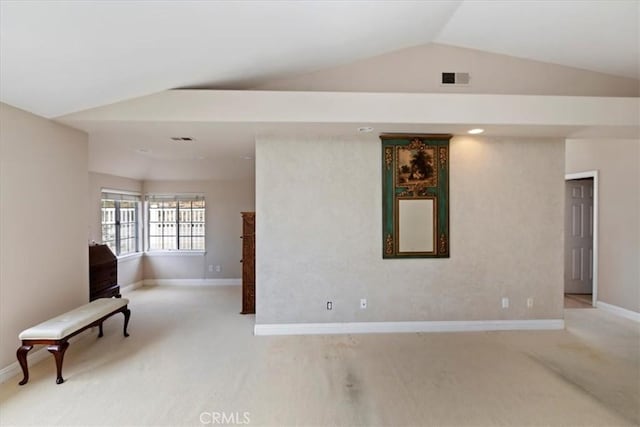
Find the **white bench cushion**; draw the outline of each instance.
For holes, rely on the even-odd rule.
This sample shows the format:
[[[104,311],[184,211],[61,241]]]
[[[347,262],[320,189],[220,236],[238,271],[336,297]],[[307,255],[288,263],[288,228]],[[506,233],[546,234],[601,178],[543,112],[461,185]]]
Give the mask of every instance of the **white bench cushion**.
[[[51,319],[25,330],[19,334],[19,339],[23,340],[46,339],[61,339],[70,334],[114,311],[127,305],[129,300],[122,298],[100,298],[66,313]]]

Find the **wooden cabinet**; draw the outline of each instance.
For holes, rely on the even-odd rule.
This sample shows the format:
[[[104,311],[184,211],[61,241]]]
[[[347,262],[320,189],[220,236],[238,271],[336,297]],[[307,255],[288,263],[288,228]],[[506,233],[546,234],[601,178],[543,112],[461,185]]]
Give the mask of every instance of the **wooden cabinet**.
[[[100,298],[120,297],[119,286],[117,283],[117,259],[107,245],[93,245],[89,247],[89,269],[90,301]]]
[[[242,309],[241,314],[248,314],[255,313],[255,212],[242,212],[242,258]]]

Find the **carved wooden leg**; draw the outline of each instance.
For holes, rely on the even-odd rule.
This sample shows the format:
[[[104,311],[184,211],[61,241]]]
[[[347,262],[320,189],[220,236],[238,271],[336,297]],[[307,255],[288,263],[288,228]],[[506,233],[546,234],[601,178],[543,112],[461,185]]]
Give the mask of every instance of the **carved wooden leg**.
[[[124,330],[123,328],[124,336],[127,337],[129,336],[127,329],[130,317],[131,312],[130,309],[126,308],[125,309],[123,312],[125,318],[124,321]]]
[[[98,337],[103,337],[103,325],[101,322],[99,325],[99,333]]]
[[[57,374],[56,384],[60,384],[64,382],[62,375],[62,369],[64,354],[67,349],[69,345],[67,341],[63,341],[58,344],[49,346],[48,351],[52,353],[54,356],[56,364]]]
[[[23,385],[27,383],[29,379],[29,376],[27,360],[27,353],[34,347],[31,345],[27,345],[23,344],[17,351],[17,358],[22,369],[23,373],[23,379],[19,383],[19,385]]]

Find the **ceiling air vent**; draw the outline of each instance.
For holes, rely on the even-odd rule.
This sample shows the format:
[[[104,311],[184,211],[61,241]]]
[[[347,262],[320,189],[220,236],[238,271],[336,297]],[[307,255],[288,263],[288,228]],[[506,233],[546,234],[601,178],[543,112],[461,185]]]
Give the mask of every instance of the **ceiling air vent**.
[[[470,73],[454,72],[442,72],[441,85],[469,85],[470,79]]]
[[[170,139],[175,142],[193,142],[194,140],[194,138],[190,137],[171,137]]]

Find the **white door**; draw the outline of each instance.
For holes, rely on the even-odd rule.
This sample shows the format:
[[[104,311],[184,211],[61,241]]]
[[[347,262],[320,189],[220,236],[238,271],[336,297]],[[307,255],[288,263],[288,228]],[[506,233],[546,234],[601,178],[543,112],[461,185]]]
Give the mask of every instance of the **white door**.
[[[594,210],[594,187],[592,178],[566,181],[565,194],[565,293],[582,294],[591,294],[593,290],[593,232]]]

